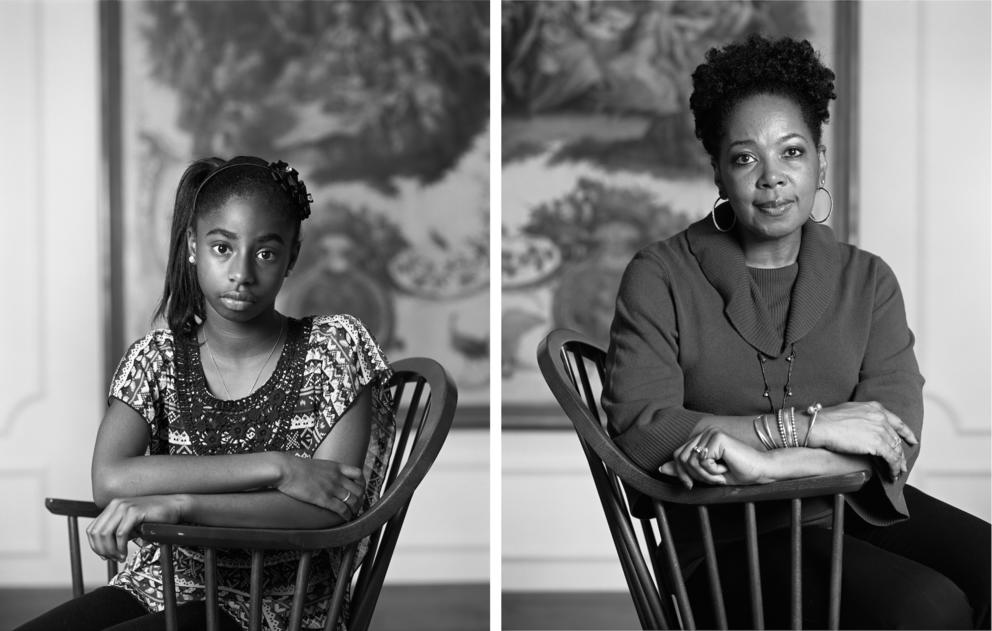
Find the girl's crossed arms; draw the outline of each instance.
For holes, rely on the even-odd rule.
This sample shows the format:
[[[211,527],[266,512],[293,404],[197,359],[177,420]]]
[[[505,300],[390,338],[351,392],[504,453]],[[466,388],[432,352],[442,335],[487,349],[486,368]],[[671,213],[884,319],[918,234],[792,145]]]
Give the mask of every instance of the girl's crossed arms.
[[[368,387],[364,389],[317,449],[312,460],[281,451],[215,456],[144,455],[149,443],[149,426],[133,408],[118,400],[113,400],[99,428],[92,465],[93,500],[105,510],[86,530],[91,546],[101,557],[125,560],[128,542],[142,522],[174,523],[189,522],[213,526],[326,528],[352,519],[363,498],[365,486],[361,468],[368,447],[371,400]]]

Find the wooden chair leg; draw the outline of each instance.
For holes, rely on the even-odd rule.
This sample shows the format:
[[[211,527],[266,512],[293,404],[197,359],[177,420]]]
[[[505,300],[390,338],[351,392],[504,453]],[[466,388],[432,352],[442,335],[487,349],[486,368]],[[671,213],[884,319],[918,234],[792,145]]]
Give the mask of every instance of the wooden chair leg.
[[[167,631],[178,631],[177,626],[176,597],[172,550],[172,545],[163,543],[159,545],[160,551],[160,566],[162,571],[163,589],[163,594],[165,610],[166,626]]]
[[[764,630],[763,603],[758,552],[756,516],[754,502],[746,502],[745,507],[745,519],[749,578],[753,626],[757,630]]]
[[[640,555],[635,556],[626,551],[637,549],[638,543],[628,516],[618,504],[604,502],[603,507],[607,517],[607,522],[620,556],[621,563],[628,585],[633,588],[631,595],[634,599],[640,622],[644,628],[665,628],[665,622],[660,595],[647,567]],[[594,455],[586,444],[582,441],[582,447],[589,461],[595,485],[601,498],[605,496],[603,491],[613,484],[606,469],[593,459]],[[619,493],[619,489],[613,489],[615,497]]]
[[[834,498],[834,506],[832,531],[831,571],[830,582],[830,599],[829,603],[828,628],[832,630],[839,629],[839,616],[840,612],[842,564],[843,553],[844,519],[845,502],[843,494],[836,494]]]
[[[630,594],[642,629],[667,629],[663,618],[659,618],[652,605],[650,590],[654,589],[650,580],[645,584],[646,571],[639,572],[637,568],[637,562],[633,557],[630,546],[637,546],[636,540],[628,541],[620,529],[616,529],[610,524],[611,534],[620,557],[621,567],[630,590]]]
[[[343,610],[344,598],[346,590],[350,581],[348,579],[351,575],[351,570],[356,554],[357,544],[348,545],[338,571],[338,575],[331,601],[327,618],[324,629],[327,631],[335,631],[338,619],[341,615]]]
[[[218,582],[217,576],[216,550],[212,548],[206,548],[204,553],[205,571],[206,613],[206,623],[207,631],[218,631],[219,625]]]
[[[313,552],[307,551],[302,554],[299,562],[295,586],[293,602],[287,631],[299,631],[302,621],[303,608],[306,597],[310,566]]]
[[[80,545],[78,529],[78,518],[74,516],[68,516],[68,526],[70,553],[71,577],[72,581],[73,597],[77,598],[83,595],[84,589],[81,566]]]
[[[654,508],[660,531],[662,543],[665,547],[671,577],[674,583],[676,597],[682,620],[686,629],[692,630],[696,629],[693,613],[689,602],[684,580],[664,507],[661,502],[654,502]]]
[[[697,507],[702,531],[705,557],[709,579],[712,600],[717,620],[718,628],[724,630],[728,628],[726,612],[723,597],[710,521],[707,506],[701,505]]]
[[[663,624],[675,625],[671,628],[681,629],[682,625],[676,606],[671,596],[674,590],[667,576],[667,570],[663,561],[664,554],[660,550],[660,543],[653,530],[653,520],[642,519],[642,526],[652,568],[657,581],[656,587],[660,594],[659,598],[661,607]]]
[[[253,550],[251,557],[250,594],[250,610],[249,631],[261,631],[262,580],[263,576],[263,560],[264,554],[262,550]]]
[[[801,499],[791,499],[792,514],[791,519],[791,534],[790,538],[791,550],[790,558],[791,562],[791,628],[797,630],[802,629],[802,571],[801,564],[802,552],[801,548],[802,542],[801,522],[802,518]]]

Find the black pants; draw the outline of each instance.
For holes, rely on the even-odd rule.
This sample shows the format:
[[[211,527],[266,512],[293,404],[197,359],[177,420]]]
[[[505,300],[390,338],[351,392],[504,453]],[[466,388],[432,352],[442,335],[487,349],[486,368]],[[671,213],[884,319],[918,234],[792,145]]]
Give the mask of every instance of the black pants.
[[[149,613],[137,599],[121,588],[105,586],[63,604],[13,630],[23,631],[165,631],[165,613]],[[200,601],[181,604],[177,608],[178,628],[182,631],[197,631],[205,628],[205,603]],[[223,611],[219,613],[219,628],[223,631],[240,631],[241,627]]]
[[[846,510],[841,601],[841,629],[989,629],[991,536],[989,523],[907,486],[904,495],[912,518],[889,527],[875,527],[858,518],[851,510]],[[828,625],[829,569],[832,533],[829,528],[811,526],[803,529],[803,628],[824,629]],[[759,553],[766,627],[770,628],[790,628],[789,581],[790,554],[788,530],[759,535]],[[745,544],[737,542],[718,547],[717,556],[730,628],[752,628]],[[699,628],[715,628],[706,569],[700,567],[687,582],[694,613]]]

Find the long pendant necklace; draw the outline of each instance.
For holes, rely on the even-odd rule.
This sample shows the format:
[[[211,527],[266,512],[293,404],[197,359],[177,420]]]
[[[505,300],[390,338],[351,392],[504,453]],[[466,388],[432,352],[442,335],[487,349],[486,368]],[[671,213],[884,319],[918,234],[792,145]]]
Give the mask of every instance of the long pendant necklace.
[[[786,382],[783,391],[783,395],[782,404],[779,409],[785,409],[789,398],[793,394],[791,388],[791,379],[794,363],[796,357],[795,348],[795,342],[790,347],[790,354],[785,358],[788,364],[788,369]],[[757,355],[764,385],[764,391],[763,395],[768,401],[771,413],[776,415],[776,408],[771,397],[765,370],[765,363],[772,358],[759,351]]]
[[[253,393],[262,373],[269,362],[275,350],[283,336],[285,329],[286,320],[283,319],[279,333],[265,360],[262,364],[248,392],[245,396],[249,396]],[[223,376],[223,372],[220,370],[213,353],[209,345],[207,337],[206,328],[203,328],[204,336],[204,345],[207,349],[210,358],[215,370],[220,378],[226,394],[229,400],[234,399],[229,389]]]

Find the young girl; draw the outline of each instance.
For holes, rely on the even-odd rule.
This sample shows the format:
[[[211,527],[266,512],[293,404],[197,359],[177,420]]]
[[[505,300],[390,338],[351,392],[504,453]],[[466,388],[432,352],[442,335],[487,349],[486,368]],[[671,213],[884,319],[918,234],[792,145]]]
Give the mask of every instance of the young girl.
[[[225,161],[215,158],[196,161],[183,174],[177,192],[166,281],[158,313],[166,318],[169,328],[154,330],[130,346],[112,380],[108,408],[98,433],[92,464],[93,499],[105,510],[86,530],[90,545],[100,556],[125,561],[128,541],[142,522],[188,523],[222,526],[282,528],[326,528],[351,519],[369,507],[377,495],[394,428],[385,381],[391,373],[381,349],[358,319],[344,315],[289,318],[274,310],[276,297],[300,252],[300,224],[310,213],[310,197],[296,171],[283,162],[270,163],[251,156]],[[138,541],[140,547],[108,585],[60,606],[20,629],[129,630],[165,628],[158,545]],[[248,628],[250,557],[245,550],[218,553],[219,591],[224,629]],[[266,629],[283,629],[287,623],[299,554],[275,551],[265,556],[263,615]],[[200,549],[174,548],[180,628],[201,628],[204,620],[203,560]],[[313,557],[303,628],[321,628],[340,560],[334,551]]]

